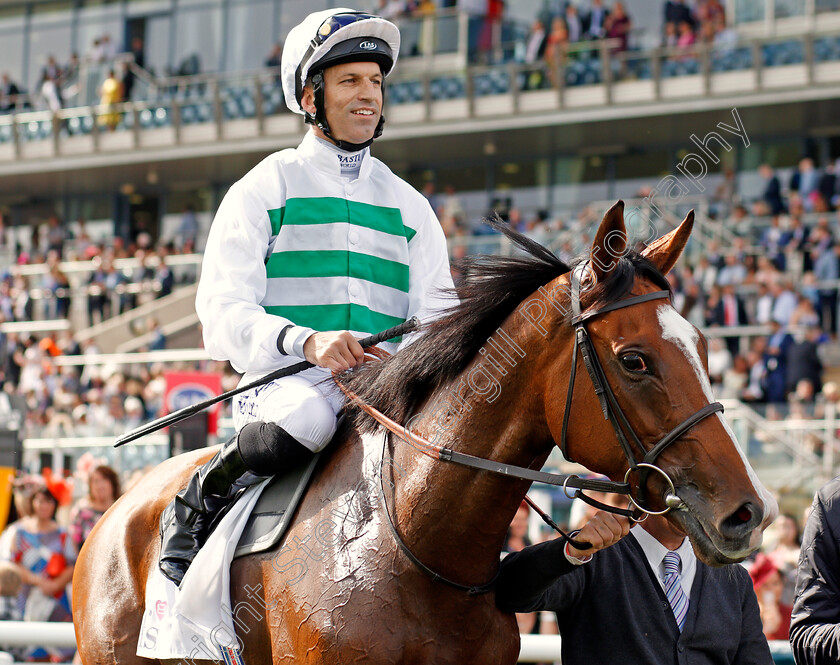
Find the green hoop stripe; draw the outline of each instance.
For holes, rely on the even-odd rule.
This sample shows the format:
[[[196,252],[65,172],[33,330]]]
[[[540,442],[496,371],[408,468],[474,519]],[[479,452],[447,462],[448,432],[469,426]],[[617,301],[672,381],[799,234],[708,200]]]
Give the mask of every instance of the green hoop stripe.
[[[373,311],[364,306],[352,304],[318,305],[290,306],[264,306],[267,313],[284,317],[292,321],[297,325],[309,327],[319,331],[340,330],[353,330],[359,332],[373,333],[390,328],[403,323],[405,319]]]
[[[273,235],[277,236],[283,224],[298,225],[316,225],[343,222],[396,236],[404,237],[410,242],[417,232],[403,224],[401,212],[398,208],[383,207],[332,197],[319,197],[315,198],[290,198],[284,207],[268,210]]]
[[[282,251],[273,253],[269,258],[266,267],[268,278],[353,277],[396,289],[407,293],[409,289],[409,268],[404,264],[361,253],[337,250],[328,251]]]

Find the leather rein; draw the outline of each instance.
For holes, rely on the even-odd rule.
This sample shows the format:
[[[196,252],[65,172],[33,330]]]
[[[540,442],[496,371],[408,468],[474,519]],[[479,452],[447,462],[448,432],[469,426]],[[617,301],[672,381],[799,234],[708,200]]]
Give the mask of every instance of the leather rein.
[[[363,401],[334,375],[334,379],[342,392],[362,410],[399,439],[430,458],[513,478],[560,486],[568,498],[577,498],[594,507],[635,519],[640,512],[646,515],[661,515],[681,506],[683,501],[677,496],[673,482],[666,472],[654,464],[657,457],[687,431],[710,415],[723,411],[723,406],[718,402],[708,404],[676,426],[647,451],[621,408],[607,380],[586,328],[586,322],[599,315],[657,299],[670,299],[670,291],[664,290],[627,298],[598,309],[581,313],[580,298],[581,288],[580,275],[586,264],[572,272],[572,324],[575,328],[573,356],[561,435],[561,452],[567,460],[573,461],[568,453],[567,432],[575,381],[578,352],[581,356],[606,419],[610,420],[629,465],[623,482],[582,478],[576,474],[556,474],[487,459],[459,452],[430,442]],[[484,585],[464,585],[445,578],[424,564],[414,555],[398,533],[388,507],[383,484],[384,464],[380,473],[380,488],[387,521],[395,541],[413,564],[434,580],[472,595],[482,594],[494,589],[498,573]],[[661,475],[668,484],[664,510],[656,511],[646,507],[646,485],[651,471]],[[610,506],[585,495],[582,490],[627,495],[630,507],[626,509]],[[548,525],[558,532],[563,539],[578,549],[583,550],[590,548],[591,544],[576,541],[562,530],[550,517],[526,497],[528,502]],[[638,472],[637,497],[633,498],[628,480],[632,472]],[[385,354],[377,349],[365,349],[381,359]],[[642,453],[642,461],[637,461],[634,448]],[[388,437],[383,442],[383,460]]]

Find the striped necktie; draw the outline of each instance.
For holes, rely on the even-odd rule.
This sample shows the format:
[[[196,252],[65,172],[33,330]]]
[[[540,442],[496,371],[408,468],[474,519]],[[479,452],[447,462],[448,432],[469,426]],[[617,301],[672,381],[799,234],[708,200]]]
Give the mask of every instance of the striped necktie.
[[[663,561],[665,574],[663,580],[666,596],[671,606],[680,631],[682,630],[686,619],[689,604],[689,600],[683,590],[680,579],[681,561],[679,554],[670,550],[665,556]]]

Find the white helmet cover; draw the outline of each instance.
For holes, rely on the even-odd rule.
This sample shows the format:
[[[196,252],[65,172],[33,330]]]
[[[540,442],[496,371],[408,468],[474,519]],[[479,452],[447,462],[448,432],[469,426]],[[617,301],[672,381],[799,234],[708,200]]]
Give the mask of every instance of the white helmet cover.
[[[358,37],[369,37],[383,39],[391,49],[394,65],[398,56],[400,44],[400,34],[398,28],[391,22],[379,17],[372,16],[358,20],[340,28],[327,37],[321,44],[316,46],[320,29],[331,17],[341,14],[354,14],[356,10],[345,8],[335,8],[310,14],[307,18],[289,32],[284,45],[281,63],[281,75],[286,104],[290,110],[301,115],[306,115],[296,95],[297,86],[303,88],[311,68],[331,50],[339,42]],[[301,63],[311,46],[315,46],[307,62]],[[300,82],[296,82],[296,73],[300,67]]]

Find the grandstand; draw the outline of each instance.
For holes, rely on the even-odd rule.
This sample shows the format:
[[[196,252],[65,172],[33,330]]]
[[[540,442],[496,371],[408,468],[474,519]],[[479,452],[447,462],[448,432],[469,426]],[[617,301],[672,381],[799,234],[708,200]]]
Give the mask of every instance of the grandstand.
[[[401,65],[387,87],[386,131],[373,153],[456,218],[447,229],[453,257],[477,251],[510,252],[499,236],[485,233],[479,218],[496,210],[564,256],[582,249],[602,211],[619,197],[638,210],[633,229],[641,235],[651,220],[663,231],[695,207],[699,220],[687,261],[694,269],[704,257],[764,257],[774,220],[753,205],[765,192],[759,165],[771,164],[786,189],[802,157],[812,157],[820,173],[840,155],[840,127],[836,120],[840,90],[840,4],[826,0],[794,2],[733,1],[726,3],[726,40],[661,47],[662,21],[660,3],[627,2],[634,26],[628,49],[619,51],[616,39],[585,40],[567,46],[555,62],[561,74],[553,84],[544,62],[525,61],[530,24],[548,11],[550,3],[533,0],[511,3],[488,51],[471,50],[471,18],[456,7],[441,7],[434,15],[401,17],[404,41]],[[0,292],[5,335],[71,336],[84,349],[109,354],[149,351],[149,356],[59,357],[55,367],[110,367],[149,384],[160,372],[150,359],[172,366],[171,358],[152,348],[161,335],[168,349],[184,349],[176,366],[215,369],[198,350],[200,337],[191,302],[200,265],[202,240],[225,190],[269,152],[296,145],[304,129],[301,118],[286,111],[275,68],[263,66],[273,44],[306,13],[328,6],[326,2],[209,0],[0,1],[0,69],[22,90],[0,119],[0,260],[7,275]],[[836,398],[820,395],[806,417],[788,418],[789,404],[774,409],[744,401],[738,391],[727,394],[727,412],[766,483],[801,500],[836,470]],[[26,413],[21,420],[27,464],[70,468],[91,447],[129,472],[167,456],[167,437],[115,454],[108,439],[127,417],[115,407],[108,425],[79,427],[77,419],[94,408],[70,400],[69,419],[51,417],[62,409],[12,384],[11,401]],[[735,339],[735,351],[746,356],[771,327],[756,317],[761,295],[757,279],[736,283],[749,317],[737,326],[708,327],[701,308],[693,313],[708,335]],[[37,82],[50,54],[63,63],[75,51],[80,62],[60,84],[63,104],[50,109]],[[133,80],[131,99],[107,109],[98,105],[97,88],[112,67]],[[823,213],[809,206],[780,220],[785,233],[794,215],[807,229],[827,222],[838,237],[833,201]],[[785,275],[799,285],[809,272],[805,249],[785,245]],[[832,335],[820,345],[825,384],[840,375],[840,352]],[[179,228],[189,204],[199,225],[196,247],[185,246]],[[92,52],[93,40],[107,34],[123,53]],[[54,214],[66,232],[53,247],[45,223]],[[838,289],[836,274],[813,284],[813,293]],[[32,363],[44,362],[38,343],[20,351]],[[687,275],[674,285],[683,302],[690,297]],[[109,262],[116,273],[111,282],[93,278]],[[62,369],[42,381],[53,392]],[[56,287],[53,263],[67,280]],[[144,47],[132,53],[129,46],[139,37]],[[55,316],[64,297],[65,316]],[[92,389],[107,392],[107,380]]]

